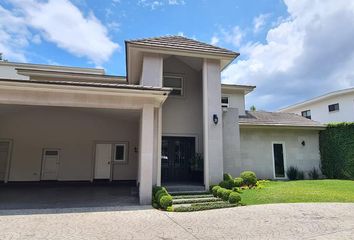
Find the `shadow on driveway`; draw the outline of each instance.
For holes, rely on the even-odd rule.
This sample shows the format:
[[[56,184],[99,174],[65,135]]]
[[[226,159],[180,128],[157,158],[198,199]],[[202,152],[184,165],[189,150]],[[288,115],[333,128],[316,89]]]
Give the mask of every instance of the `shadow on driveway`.
[[[137,188],[134,183],[127,182],[123,183],[111,182],[113,183],[105,182],[96,183],[82,182],[42,182],[38,183],[9,183],[0,185],[0,215],[35,214],[84,212],[134,210],[145,209],[150,208],[147,206],[144,207],[139,205]]]

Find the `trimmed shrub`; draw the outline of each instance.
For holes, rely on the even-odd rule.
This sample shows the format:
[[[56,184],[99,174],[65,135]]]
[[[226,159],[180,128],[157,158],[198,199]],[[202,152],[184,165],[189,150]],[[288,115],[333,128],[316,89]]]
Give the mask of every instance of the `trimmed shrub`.
[[[234,179],[234,187],[241,187],[243,183],[243,179],[240,177],[238,177]]]
[[[210,185],[209,188],[209,192],[212,192],[213,187],[218,186],[216,185]]]
[[[212,189],[212,193],[214,197],[217,197],[217,193],[218,189],[222,188],[219,186],[214,186]]]
[[[154,186],[152,192],[153,196],[155,196],[158,191],[163,190],[167,191],[166,188],[159,186]]]
[[[324,175],[329,178],[344,179],[354,179],[354,122],[350,123],[346,123],[328,124],[326,130],[320,132],[320,136],[319,140],[320,144],[321,162],[321,170]]]
[[[289,180],[296,180],[298,176],[298,172],[299,172],[297,168],[292,166],[291,166],[287,169],[286,173]]]
[[[257,178],[255,173],[251,171],[245,171],[241,173],[240,176],[243,180],[243,183],[248,186],[254,186],[257,182]]]
[[[168,195],[168,192],[166,190],[162,189],[163,190],[160,190],[156,193],[155,198],[156,202],[158,202],[159,203],[162,196],[167,195]]]
[[[228,188],[229,186],[229,182],[225,180],[224,180],[220,182],[219,185],[220,187],[224,188]]]
[[[223,176],[223,180],[226,181],[233,180],[233,177],[228,173],[224,173]]]
[[[227,189],[220,187],[217,191],[217,197],[222,198],[223,194],[223,192]]]
[[[223,191],[222,194],[222,198],[224,201],[228,201],[229,197],[229,196],[232,192],[232,190],[227,189]]]
[[[168,207],[172,206],[172,196],[168,194],[164,195],[163,195],[160,199],[159,203],[162,208],[166,210]]]
[[[235,192],[231,192],[229,196],[229,203],[234,204],[239,203],[241,201],[241,197],[239,193]]]
[[[308,174],[311,179],[315,180],[319,179],[320,175],[318,170],[315,168],[313,168]]]
[[[242,192],[240,187],[235,187],[231,189],[233,190],[232,191],[239,193],[241,193]]]

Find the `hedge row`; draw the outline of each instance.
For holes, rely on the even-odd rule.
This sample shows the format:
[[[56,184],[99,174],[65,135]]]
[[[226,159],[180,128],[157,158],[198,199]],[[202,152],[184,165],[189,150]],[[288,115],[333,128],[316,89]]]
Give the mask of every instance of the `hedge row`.
[[[322,172],[325,176],[329,178],[346,179],[354,179],[354,123],[338,123],[336,124],[329,124],[326,130],[320,132],[320,142],[321,164],[321,168]]]

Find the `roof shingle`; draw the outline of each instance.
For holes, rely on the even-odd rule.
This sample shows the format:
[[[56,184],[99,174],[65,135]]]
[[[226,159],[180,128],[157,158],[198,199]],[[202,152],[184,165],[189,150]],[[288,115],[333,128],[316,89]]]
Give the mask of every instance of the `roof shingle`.
[[[227,49],[208,44],[181,36],[162,36],[164,37],[144,38],[145,39],[129,40],[125,42],[129,43],[144,46],[158,47],[165,48],[181,50],[199,52],[208,53],[212,53],[226,55],[233,57],[239,56],[239,53],[234,52]]]
[[[246,116],[240,116],[239,121],[240,125],[244,125],[265,126],[278,126],[299,127],[326,127],[320,123],[292,113],[271,112],[259,111],[246,111]]]

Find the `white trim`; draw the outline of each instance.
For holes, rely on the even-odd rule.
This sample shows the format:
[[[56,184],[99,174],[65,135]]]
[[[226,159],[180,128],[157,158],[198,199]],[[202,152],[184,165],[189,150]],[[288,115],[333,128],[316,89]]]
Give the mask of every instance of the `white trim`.
[[[157,186],[161,186],[161,162],[162,140],[162,109],[161,106],[158,110],[158,117],[157,121],[158,121],[157,140]]]
[[[113,157],[112,162],[114,164],[127,164],[128,162],[128,153],[129,149],[128,144],[127,142],[123,142],[119,143],[115,143],[113,145],[115,146],[112,148],[113,152],[112,157]],[[122,150],[124,151],[123,156],[123,160],[117,160],[116,157],[116,147],[118,146],[123,146],[124,149]]]
[[[226,94],[222,94],[221,99],[221,107],[224,108],[229,108],[230,106],[230,95]],[[228,102],[227,100],[227,104],[223,103],[222,102],[222,98],[227,98]]]
[[[4,183],[7,183],[9,179],[11,166],[12,152],[13,144],[13,140],[11,139],[0,139],[0,142],[8,142],[9,144],[8,150],[8,154],[7,159],[5,172],[4,179]]]
[[[181,98],[179,97],[184,97],[185,93],[184,79],[185,79],[184,75],[183,74],[169,73],[163,73],[162,87],[166,87],[165,84],[165,77],[168,78],[180,79],[181,81],[181,86],[180,88],[176,87],[167,87],[172,89],[172,90],[169,95],[171,97],[176,97]],[[181,94],[180,95],[176,95],[172,94],[173,89],[174,90],[180,90],[181,92]]]
[[[58,181],[59,179],[60,172],[60,161],[61,149],[59,148],[43,148],[42,151],[42,159],[41,166],[40,177],[40,181],[42,181],[43,175],[44,166],[45,162],[45,156],[46,156],[45,152],[48,151],[57,151],[58,153],[58,163],[57,163],[59,166],[56,168],[58,169],[57,172],[56,179],[54,180]],[[44,181],[46,181],[45,179]]]
[[[272,141],[271,147],[272,149],[272,153],[273,169],[273,173],[274,179],[287,179],[286,168],[287,170],[286,159],[286,151],[285,142],[283,141]],[[283,154],[284,170],[284,177],[276,177],[275,168],[274,150],[274,149],[274,144],[281,144],[283,149]]]

